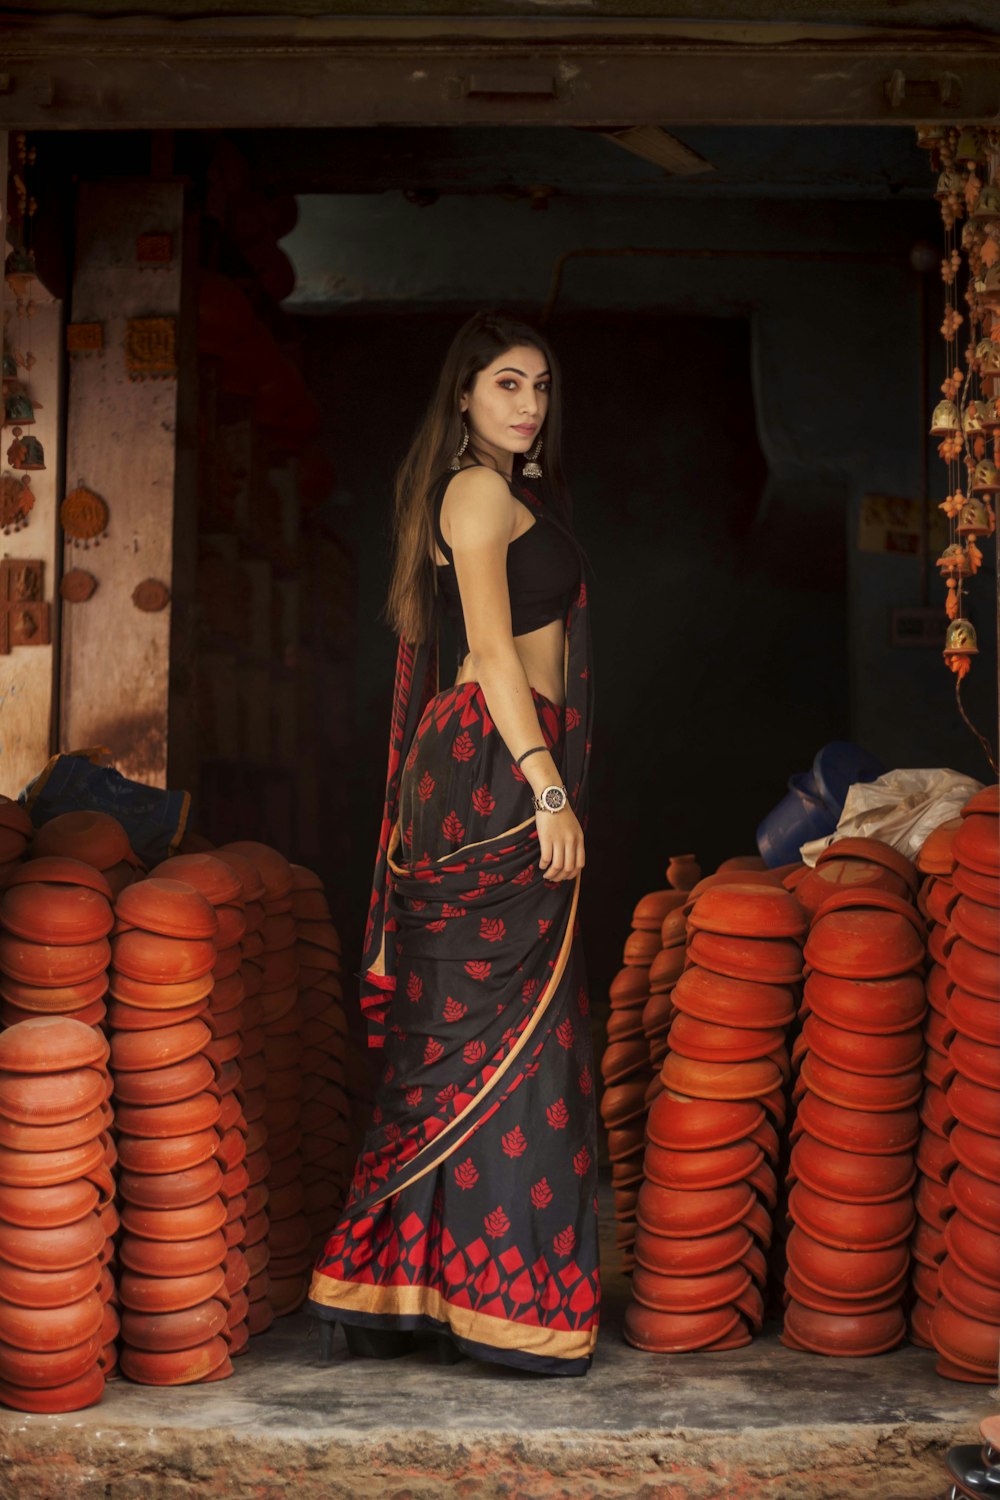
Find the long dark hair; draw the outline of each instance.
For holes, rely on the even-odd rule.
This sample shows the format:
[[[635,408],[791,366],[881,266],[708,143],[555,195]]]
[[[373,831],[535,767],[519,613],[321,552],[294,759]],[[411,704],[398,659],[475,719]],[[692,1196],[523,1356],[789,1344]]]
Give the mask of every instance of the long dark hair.
[[[528,324],[491,308],[476,313],[460,327],[448,348],[430,404],[397,471],[394,490],[393,563],[384,617],[397,635],[410,642],[421,644],[431,633],[434,609],[433,536],[433,500],[436,483],[444,476],[461,441],[462,419],[458,398],[470,389],[477,374],[510,348],[520,345],[533,346],[546,360],[551,379],[548,409],[542,429],[544,440],[541,462],[545,479],[531,482],[532,492],[541,492],[566,523],[571,519],[571,501],[565,485],[561,460],[561,377],[557,359],[545,336]],[[522,455],[514,454],[512,483],[521,484]]]

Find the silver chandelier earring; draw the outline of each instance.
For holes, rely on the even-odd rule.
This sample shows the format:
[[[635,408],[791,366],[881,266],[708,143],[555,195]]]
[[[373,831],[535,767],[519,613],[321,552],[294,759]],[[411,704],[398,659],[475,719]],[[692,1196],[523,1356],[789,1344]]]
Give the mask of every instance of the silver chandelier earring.
[[[532,450],[526,453],[521,472],[523,477],[538,478],[542,477],[543,472],[538,460],[544,440],[540,434]]]
[[[469,432],[468,427],[463,419],[462,424],[463,436],[460,444],[453,457],[449,467],[453,471],[458,471],[461,467],[460,460],[461,456],[465,451],[469,442]]]

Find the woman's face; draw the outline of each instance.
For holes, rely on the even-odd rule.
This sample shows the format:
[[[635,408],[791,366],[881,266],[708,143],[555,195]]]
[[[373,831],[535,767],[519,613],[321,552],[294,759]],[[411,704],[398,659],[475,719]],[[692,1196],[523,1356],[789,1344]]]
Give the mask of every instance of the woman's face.
[[[535,444],[548,409],[551,381],[545,358],[539,350],[529,345],[517,345],[504,352],[476,375],[469,391],[460,397],[460,406],[470,428],[470,437],[494,456],[507,469],[506,455],[524,453]]]

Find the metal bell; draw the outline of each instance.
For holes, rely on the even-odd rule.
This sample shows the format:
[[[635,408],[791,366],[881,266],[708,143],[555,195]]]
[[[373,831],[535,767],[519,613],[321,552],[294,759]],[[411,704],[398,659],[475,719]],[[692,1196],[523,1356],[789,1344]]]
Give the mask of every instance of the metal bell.
[[[989,460],[984,459],[977,464],[973,473],[970,489],[973,494],[992,494],[1000,490],[1000,470]]]
[[[977,537],[991,534],[990,513],[985,502],[977,496],[973,496],[966,501],[959,515],[956,528],[957,535],[964,537]]]
[[[961,420],[957,406],[954,402],[945,400],[938,403],[934,409],[930,431],[930,435],[941,436],[948,435],[961,429]]]
[[[952,621],[947,628],[943,654],[968,655],[978,654],[978,648],[975,628],[969,620],[963,617],[959,617]]]
[[[12,391],[5,397],[5,404],[6,412],[3,426],[26,426],[35,424],[35,415],[34,406],[30,397],[24,391]]]
[[[970,571],[968,561],[964,547],[956,542],[948,545],[937,559],[936,564],[943,577],[950,575],[958,577],[966,577]]]

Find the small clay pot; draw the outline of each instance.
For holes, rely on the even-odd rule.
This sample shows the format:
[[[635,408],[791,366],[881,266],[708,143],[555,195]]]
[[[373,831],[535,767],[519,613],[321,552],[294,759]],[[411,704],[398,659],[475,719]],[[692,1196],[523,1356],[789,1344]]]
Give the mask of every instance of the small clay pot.
[[[916,1158],[916,1165],[919,1172],[942,1185],[946,1184],[955,1164],[955,1154],[950,1141],[944,1140],[930,1131],[922,1131]]]
[[[4,931],[0,936],[0,970],[12,979],[35,986],[73,986],[89,982],[108,968],[112,949],[106,938],[84,943],[59,945],[32,942]]]
[[[923,1126],[946,1139],[957,1120],[943,1090],[933,1085],[929,1085],[925,1088],[920,1108],[920,1119]]]
[[[729,1306],[699,1313],[671,1313],[659,1312],[633,1301],[628,1307],[625,1315],[624,1334],[626,1341],[634,1347],[653,1352],[680,1352],[702,1348],[708,1344],[723,1338],[734,1329],[739,1319],[739,1313]]]
[[[254,866],[264,887],[264,899],[271,903],[286,898],[294,887],[290,864],[280,852],[261,842],[247,840],[230,842],[214,852],[218,857],[223,858],[230,853],[241,855]],[[244,890],[246,900],[256,899]]]
[[[795,896],[779,886],[735,883],[718,885],[703,892],[694,904],[688,918],[689,928],[726,935],[759,938],[797,938],[805,934],[809,919]]]
[[[73,1121],[102,1105],[106,1097],[106,1076],[101,1070],[89,1067],[47,1074],[0,1073],[0,1116],[7,1120],[29,1125],[55,1125]]]
[[[216,1154],[221,1139],[215,1129],[206,1129],[196,1133],[158,1139],[148,1139],[121,1134],[118,1139],[119,1161],[124,1171],[155,1175],[185,1171],[200,1164]]]
[[[791,1299],[786,1310],[781,1341],[791,1347],[827,1355],[852,1357],[873,1355],[895,1347],[905,1335],[905,1321],[902,1311],[898,1306],[881,1312],[865,1314],[857,1317],[818,1312]]]
[[[956,864],[951,876],[955,891],[987,905],[994,905],[997,901],[997,877],[993,874],[979,873],[965,864]]]
[[[126,1310],[122,1320],[122,1339],[130,1348],[152,1352],[170,1352],[190,1349],[224,1333],[228,1325],[227,1307],[217,1299],[211,1299],[192,1308],[165,1314],[144,1314]]]
[[[996,955],[1000,953],[1000,909],[995,905],[988,905],[978,902],[967,896],[959,895],[951,908],[950,917],[951,923],[958,935],[981,949]]]
[[[649,996],[648,973],[635,967],[623,967],[611,982],[609,992],[612,1009],[635,1006],[641,1007]]]
[[[821,852],[817,861],[818,866],[835,859],[839,860],[848,858],[873,862],[895,873],[915,895],[919,882],[916,870],[909,860],[884,841],[865,837],[847,837],[838,839]]]
[[[126,1269],[120,1274],[119,1293],[123,1308],[145,1315],[157,1315],[189,1309],[216,1298],[226,1303],[229,1299],[225,1268],[219,1264],[206,1271],[177,1277],[147,1276]]]
[[[974,1319],[1000,1325],[1000,1289],[988,1286],[962,1270],[951,1256],[946,1256],[940,1267],[938,1286],[940,1293],[959,1311]]]
[[[96,1258],[92,1258],[81,1265],[60,1271],[37,1271],[0,1259],[0,1299],[30,1308],[57,1308],[79,1300],[97,1289],[101,1276],[101,1268]]]
[[[805,1088],[831,1103],[847,1108],[879,1112],[896,1112],[909,1108],[920,1099],[924,1087],[921,1069],[914,1069],[885,1077],[864,1075],[835,1066],[810,1051],[801,1062],[800,1082]]]
[[[996,878],[1000,872],[1000,844],[998,840],[997,819],[992,812],[974,812],[963,817],[962,825],[956,833],[952,843],[952,851],[957,863],[977,873]]]
[[[623,1125],[637,1118],[644,1113],[643,1107],[644,1083],[640,1080],[606,1087],[602,1094],[600,1108],[603,1121],[608,1128]],[[244,1059],[244,1080],[248,1078]],[[253,1087],[248,1082],[245,1087]]]
[[[101,871],[128,858],[132,853],[127,834],[121,824],[108,814],[96,811],[75,811],[58,815],[46,823],[35,832],[32,848],[33,857],[57,855],[77,859]]]
[[[119,1104],[134,1105],[142,1107],[176,1103],[188,1099],[208,1089],[215,1080],[214,1070],[208,1059],[196,1054],[178,1063],[146,1071],[119,1072],[115,1082],[115,1097]]]
[[[942,1294],[934,1309],[931,1321],[932,1336],[936,1347],[947,1357],[996,1377],[998,1347],[1000,1343],[1000,1327],[995,1323],[972,1317],[955,1307],[942,1289]]]
[[[142,1008],[121,1000],[112,999],[107,1010],[108,1029],[111,1033],[155,1030],[208,1016],[208,1000],[202,999],[191,1005],[163,1012],[156,1010]]]
[[[965,1077],[959,1072],[947,1087],[947,1104],[956,1120],[988,1135],[1000,1136],[1000,1090],[984,1086]]]
[[[801,1281],[790,1265],[785,1274],[785,1301],[793,1300],[802,1307],[821,1313],[838,1316],[863,1317],[870,1314],[883,1312],[898,1307],[907,1290],[907,1270],[903,1271],[883,1294],[864,1298],[846,1299],[838,1295],[822,1292]]]
[[[791,1150],[790,1166],[798,1179],[819,1193],[847,1204],[884,1203],[897,1198],[912,1187],[917,1175],[912,1153],[908,1151],[887,1155],[860,1155],[828,1146],[804,1132]]]
[[[740,1221],[756,1201],[753,1188],[746,1182],[701,1191],[673,1190],[645,1181],[640,1189],[637,1207],[637,1223],[651,1232],[669,1237],[686,1239],[692,1236],[714,1234]]]
[[[166,936],[137,928],[122,932],[113,939],[113,963],[118,974],[147,983],[178,983],[197,979],[209,973],[215,961],[215,948],[212,941]]]
[[[989,1230],[970,1220],[959,1210],[950,1216],[944,1229],[944,1239],[947,1253],[965,1273],[972,1276],[994,1290],[1000,1289],[1000,1231]]]
[[[753,1140],[742,1140],[731,1145],[704,1151],[672,1150],[663,1147],[650,1140],[646,1147],[644,1169],[646,1178],[665,1187],[696,1190],[723,1186],[747,1178],[764,1160],[764,1152]]]
[[[164,1209],[152,1209],[126,1203],[122,1213],[122,1226],[126,1232],[141,1238],[167,1242],[198,1239],[222,1229],[227,1220],[226,1207],[220,1196],[216,1195],[189,1206]]]
[[[947,1187],[948,1203],[961,1212],[968,1221],[992,1232],[1000,1222],[1000,1181],[989,1181],[960,1163],[951,1175]]]
[[[960,818],[953,818],[935,827],[924,841],[916,860],[917,869],[926,874],[940,875],[948,875],[954,867],[955,861],[952,846],[954,836],[961,824]]]
[[[219,1100],[208,1091],[168,1104],[142,1106],[119,1104],[116,1113],[118,1130],[134,1138],[139,1137],[147,1139],[196,1135],[212,1127],[218,1121],[221,1108]]]
[[[793,993],[787,988],[732,978],[692,965],[680,975],[671,998],[676,1008],[697,1019],[717,1024],[771,1030],[788,1025],[795,1017],[795,1002]]]
[[[218,931],[218,919],[211,903],[193,887],[180,880],[150,876],[129,886],[120,893],[115,906],[115,915],[119,922],[134,928],[174,938],[214,940]]]
[[[924,959],[924,944],[912,921],[904,913],[873,906],[829,909],[829,904],[813,921],[805,946],[805,958],[812,967],[827,974],[858,979],[874,979],[898,976],[916,968]]]
[[[664,1061],[660,1075],[667,1088],[693,1097],[727,1101],[760,1098],[780,1085],[782,1072],[770,1056],[739,1063],[720,1063],[702,1062],[670,1053]]]
[[[119,1257],[123,1266],[139,1275],[169,1278],[196,1275],[223,1264],[226,1254],[225,1240],[221,1232],[217,1231],[194,1239],[168,1242],[142,1238],[127,1232],[122,1237],[119,1247]]]
[[[1000,1001],[1000,969],[996,954],[985,951],[963,938],[957,938],[948,950],[947,965],[949,979],[960,988],[973,994],[994,1001]]]
[[[216,908],[226,903],[243,902],[243,889],[241,880],[233,868],[213,852],[200,852],[173,856],[152,869],[149,876],[184,882],[199,892]]]
[[[158,1386],[172,1386],[203,1381],[228,1363],[228,1345],[221,1336],[216,1336],[201,1344],[188,1349],[172,1351],[140,1349],[125,1344],[121,1351],[120,1362],[122,1373],[137,1383]]]
[[[797,1120],[815,1139],[839,1150],[865,1156],[882,1156],[911,1150],[917,1145],[920,1131],[919,1117],[915,1108],[870,1114],[866,1111],[837,1105],[808,1092],[799,1103]]]
[[[771,985],[784,986],[797,982],[802,973],[802,955],[798,944],[794,940],[725,936],[704,931],[696,931],[686,951],[691,962],[725,976]]]
[[[5,976],[0,977],[0,998],[29,1013],[64,1015],[75,1012],[103,999],[108,990],[109,976],[103,971],[93,979],[77,985],[59,986],[36,986],[17,981]]]
[[[645,1307],[664,1312],[681,1313],[695,1313],[729,1306],[749,1287],[751,1280],[750,1273],[737,1261],[723,1270],[705,1275],[666,1275],[649,1270],[637,1264],[632,1276],[632,1296]]]
[[[1000,1048],[957,1034],[952,1040],[948,1054],[950,1064],[966,1079],[997,1091],[1000,1087]],[[1000,1092],[997,1096],[997,1107],[1000,1114]]]
[[[948,1143],[953,1159],[973,1173],[991,1183],[1000,1183],[1000,1137],[986,1134],[962,1123],[957,1123],[952,1130]]]
[[[159,1028],[118,1032],[111,1039],[111,1066],[116,1075],[126,1072],[144,1072],[174,1065],[202,1053],[211,1040],[211,1029],[200,1018],[179,1024],[163,1026]]]
[[[906,895],[909,889],[907,882],[895,873],[872,861],[850,858],[832,857],[805,871],[795,888],[795,894],[801,905],[810,915],[814,915],[832,895],[847,891],[853,894],[875,890],[880,890],[902,897]]]
[[[172,1013],[171,1020],[175,1019],[173,1012],[187,1010],[207,1000],[213,991],[214,979],[210,972],[192,980],[187,980],[176,983],[149,983],[131,978],[116,971],[111,977],[111,993],[113,997],[139,1009],[150,1010],[157,1013],[167,1011]]]
[[[754,1029],[710,1023],[688,1015],[682,1011],[677,1016],[670,1031],[670,1049],[680,1055],[702,1061],[738,1062],[753,1060],[767,1055],[784,1044],[784,1028]]]
[[[887,1034],[858,1033],[831,1023],[814,1013],[806,1017],[802,1032],[806,1044],[813,1053],[827,1062],[847,1071],[874,1077],[891,1077],[918,1068],[924,1058],[924,1034],[919,1026]]]
[[[811,1012],[829,1024],[859,1033],[885,1035],[909,1031],[923,1020],[927,1008],[923,981],[919,974],[911,973],[883,980],[858,980],[829,975],[815,969],[805,981],[804,994]]]
[[[79,1177],[48,1187],[24,1187],[0,1186],[0,1218],[7,1226],[31,1229],[44,1229],[55,1228],[84,1219],[99,1206],[99,1193],[97,1188],[89,1179]]]
[[[0,1299],[0,1341],[16,1347],[39,1352],[66,1350],[87,1340],[101,1329],[105,1309],[94,1291],[74,1302],[57,1308],[28,1308]]]
[[[649,1046],[644,1036],[633,1041],[615,1042],[605,1049],[601,1064],[602,1075],[606,1083],[620,1082],[648,1066]],[[292,1089],[297,1092],[297,1084],[298,1070],[295,1070],[296,1077],[291,1084]]]
[[[0,903],[0,920],[7,931],[32,943],[80,945],[98,941],[110,931],[114,920],[110,904],[102,894],[86,887],[50,882],[15,885],[6,890]]]
[[[103,1065],[109,1054],[108,1044],[99,1033],[75,1020],[54,1016],[41,1016],[23,1022],[0,1033],[0,1070],[11,1073],[42,1074]]]
[[[106,1117],[100,1106],[77,1118],[60,1124],[32,1126],[15,1122],[0,1116],[0,1147],[34,1153],[42,1153],[80,1146],[99,1137],[111,1120],[110,1114]]]
[[[908,1248],[903,1243],[878,1251],[834,1248],[814,1238],[797,1224],[793,1224],[786,1243],[788,1263],[802,1283],[816,1292],[850,1301],[882,1297],[906,1275],[909,1260]]]
[[[848,1250],[888,1248],[905,1240],[913,1228],[916,1217],[909,1194],[888,1202],[876,1204],[845,1204],[819,1194],[802,1182],[796,1182],[789,1193],[788,1211],[794,1223],[799,1225],[812,1237],[833,1248]]]
[[[54,1388],[58,1389],[82,1378],[95,1367],[100,1349],[99,1333],[95,1333],[75,1346],[56,1350],[40,1351],[0,1342],[0,1401],[8,1405],[4,1391],[10,1387],[20,1388],[27,1394],[35,1391],[41,1400]]]
[[[1000,1047],[1000,1009],[995,1002],[980,996],[973,995],[955,985],[949,992],[947,1004],[947,1018],[956,1030],[965,1036],[993,1047]]]
[[[103,1249],[106,1236],[99,1214],[92,1214],[61,1226],[41,1228],[27,1228],[0,1221],[0,1258],[28,1270],[43,1272],[70,1270],[95,1259]]]

